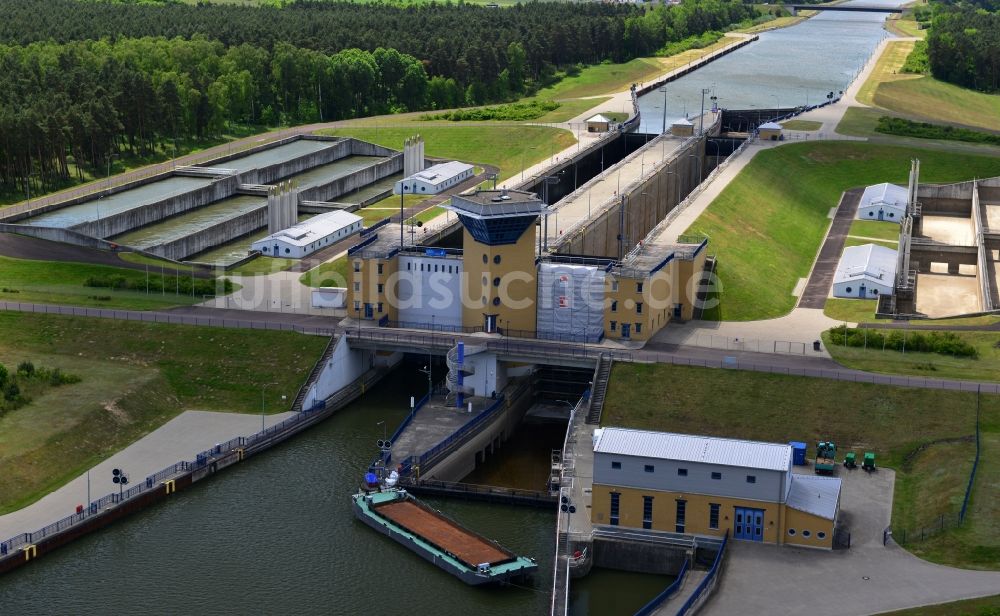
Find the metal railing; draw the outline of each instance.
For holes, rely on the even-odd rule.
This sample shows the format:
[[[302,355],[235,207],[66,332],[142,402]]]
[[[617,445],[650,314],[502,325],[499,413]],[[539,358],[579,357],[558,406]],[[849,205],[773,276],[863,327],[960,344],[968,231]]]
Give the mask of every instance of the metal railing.
[[[696,612],[698,608],[705,601],[717,582],[729,538],[729,531],[727,530],[712,566],[706,575],[692,594],[685,602],[677,613],[677,616],[683,616],[687,614]]]
[[[89,503],[83,511],[65,517],[33,532],[21,533],[0,543],[0,558],[8,556],[20,547],[32,545],[44,539],[104,513],[110,508],[121,505],[151,490],[161,489],[163,482],[217,464],[227,465],[242,458],[245,453],[263,450],[283,440],[321,418],[341,406],[344,402],[357,396],[358,392],[384,376],[385,370],[374,370],[367,373],[354,382],[326,400],[285,420],[247,437],[237,437],[196,454],[194,461],[180,461],[146,477],[143,481],[119,493],[111,493]]]
[[[240,319],[217,317],[206,317],[189,314],[178,314],[150,311],[137,311],[14,302],[0,302],[0,310],[19,312],[114,319],[118,320],[183,325],[192,325],[228,328],[279,331],[291,331],[308,334],[333,335],[337,328],[332,325],[327,327],[245,319]]]
[[[678,592],[683,584],[689,568],[689,561],[685,560],[675,580],[663,591],[655,597],[647,604],[635,612],[634,616],[648,616],[652,614],[671,597]]]

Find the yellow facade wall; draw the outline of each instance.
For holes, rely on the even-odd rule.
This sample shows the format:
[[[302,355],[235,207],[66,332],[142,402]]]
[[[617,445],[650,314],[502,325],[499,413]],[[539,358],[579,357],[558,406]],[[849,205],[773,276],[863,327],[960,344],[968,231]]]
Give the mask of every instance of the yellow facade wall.
[[[394,321],[398,319],[397,301],[398,297],[397,287],[398,279],[396,275],[398,267],[398,259],[394,257],[387,259],[365,259],[355,257],[350,259],[350,264],[347,300],[348,316],[365,318],[364,304],[372,304],[372,316],[370,320],[376,321],[385,316]],[[360,302],[360,310],[355,310],[355,302]],[[378,310],[381,303],[381,311]]]
[[[790,544],[817,548],[832,549],[833,545],[834,523],[833,521],[788,507],[786,507],[786,512],[784,528],[784,542]],[[803,531],[809,531],[809,537],[803,536]],[[788,530],[795,530],[795,535],[790,534]],[[820,538],[819,533],[823,533],[824,537]]]
[[[463,326],[468,327],[483,327],[485,314],[497,314],[500,328],[534,332],[536,328],[537,300],[537,276],[535,262],[536,227],[532,224],[514,244],[491,246],[477,242],[467,229],[463,229],[463,267],[464,271],[463,294]],[[495,306],[493,300],[500,297],[500,304]]]
[[[735,506],[764,510],[763,542],[779,543],[781,523],[780,517],[784,515],[785,505],[776,503],[690,493],[680,493],[593,484],[591,521],[596,524],[610,524],[610,493],[619,492],[619,526],[642,528],[643,518],[643,496],[653,496],[652,530],[676,532],[676,500],[686,500],[684,533],[723,536],[728,529],[731,535],[734,525]],[[713,502],[720,505],[718,528],[710,528],[710,506]]]

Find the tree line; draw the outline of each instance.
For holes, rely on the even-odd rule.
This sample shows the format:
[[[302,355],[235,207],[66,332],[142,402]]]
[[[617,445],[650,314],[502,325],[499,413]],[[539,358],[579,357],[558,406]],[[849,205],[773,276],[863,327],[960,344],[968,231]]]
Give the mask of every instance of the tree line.
[[[650,55],[668,43],[736,22],[756,14],[752,6],[737,2],[686,0],[683,4],[646,11],[628,5],[533,3],[500,10],[461,4],[409,6],[300,2],[282,8],[229,5],[135,4],[65,0],[7,0],[0,35],[0,189],[24,193],[29,181],[37,192],[83,176],[83,169],[103,172],[114,155],[124,152],[137,155],[168,149],[177,140],[219,135],[227,125],[273,125],[335,120],[393,112],[447,108],[511,100],[547,82],[559,67]]]
[[[1000,0],[981,0],[974,2],[964,1],[956,3],[948,2],[933,2],[930,8],[931,18],[927,39],[927,49],[930,71],[935,78],[965,87],[987,92],[1000,92]]]

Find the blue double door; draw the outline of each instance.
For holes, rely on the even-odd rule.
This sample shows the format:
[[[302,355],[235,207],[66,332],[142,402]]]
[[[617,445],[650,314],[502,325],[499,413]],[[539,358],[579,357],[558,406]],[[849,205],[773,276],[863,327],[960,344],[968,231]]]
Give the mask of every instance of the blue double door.
[[[753,541],[763,541],[764,516],[764,511],[757,509],[739,507],[735,507],[734,526],[733,538],[737,539]]]

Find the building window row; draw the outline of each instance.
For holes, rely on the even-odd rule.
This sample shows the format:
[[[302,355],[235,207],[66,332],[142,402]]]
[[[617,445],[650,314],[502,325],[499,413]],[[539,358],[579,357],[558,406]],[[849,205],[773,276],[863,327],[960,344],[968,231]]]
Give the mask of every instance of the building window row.
[[[609,523],[614,526],[619,525],[620,503],[620,493],[611,492],[610,496],[610,500]]]
[[[827,536],[826,532],[820,531],[815,534],[818,540],[824,540]],[[810,530],[803,530],[800,535],[804,538],[810,538],[812,534]],[[797,533],[796,529],[790,527],[787,532],[789,536],[795,536]]]

